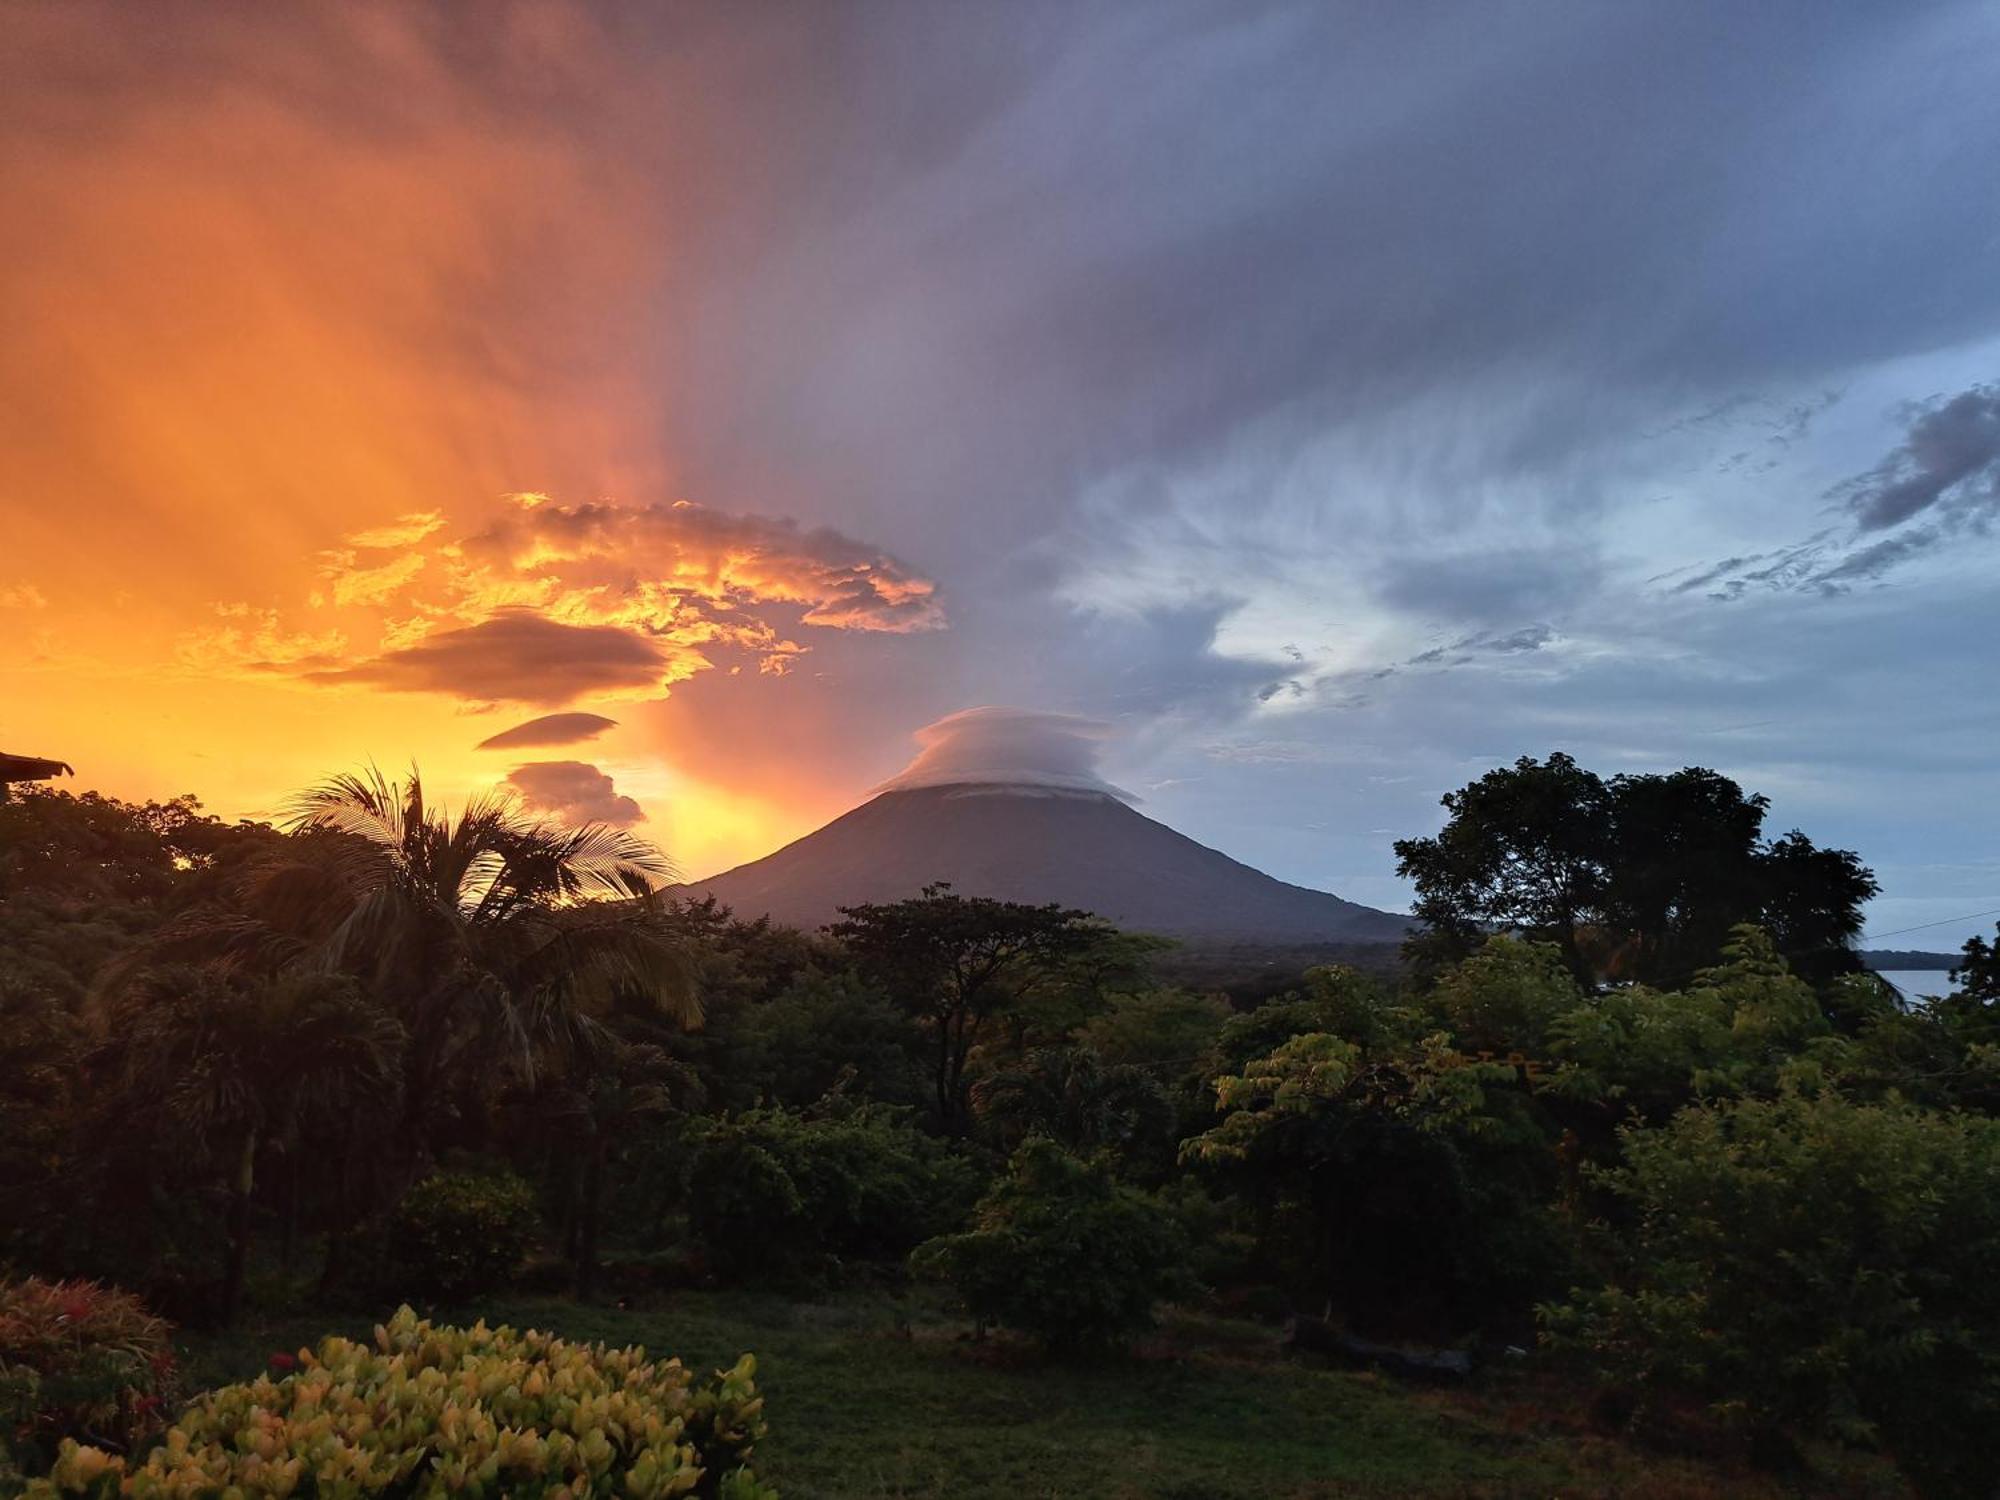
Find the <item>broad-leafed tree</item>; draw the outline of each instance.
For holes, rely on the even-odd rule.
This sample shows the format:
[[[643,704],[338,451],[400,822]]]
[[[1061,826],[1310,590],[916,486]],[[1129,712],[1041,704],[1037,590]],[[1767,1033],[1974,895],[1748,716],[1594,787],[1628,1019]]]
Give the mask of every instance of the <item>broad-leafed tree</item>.
[[[1069,980],[1069,967],[1083,955],[1116,938],[1115,930],[1085,912],[1052,904],[1040,906],[958,895],[943,883],[928,886],[918,896],[898,902],[842,908],[844,919],[828,928],[866,973],[927,1028],[931,1048],[934,1102],[941,1122],[951,1129],[961,1129],[968,1114],[967,1070],[974,1049],[998,1017],[1033,1000],[1042,989]]]

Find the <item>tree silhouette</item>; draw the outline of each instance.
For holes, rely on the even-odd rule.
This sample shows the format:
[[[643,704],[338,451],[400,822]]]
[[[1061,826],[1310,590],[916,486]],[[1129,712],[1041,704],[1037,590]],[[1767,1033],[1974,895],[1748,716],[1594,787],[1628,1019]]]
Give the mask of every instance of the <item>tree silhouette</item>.
[[[1821,983],[1859,966],[1848,945],[1859,932],[1861,907],[1877,892],[1875,878],[1852,852],[1819,848],[1798,830],[1772,842],[1762,836],[1768,801],[1712,770],[1692,767],[1666,775],[1621,775],[1606,781],[1558,751],[1541,762],[1527,756],[1443,797],[1448,823],[1436,837],[1397,841],[1398,870],[1418,887],[1414,913],[1426,926],[1411,944],[1413,956],[1430,966],[1460,960],[1496,930],[1556,944],[1579,980],[1630,979],[1676,987],[1713,960],[1736,925],[1750,921],[1764,927],[1793,966]]]
[[[973,1050],[990,1021],[1064,977],[1065,965],[1114,937],[1116,931],[1084,911],[955,895],[947,883],[927,885],[919,896],[893,903],[841,908],[844,919],[827,930],[847,946],[859,965],[931,1032],[934,1099],[940,1121],[953,1130],[963,1128],[967,1113],[966,1070]]]

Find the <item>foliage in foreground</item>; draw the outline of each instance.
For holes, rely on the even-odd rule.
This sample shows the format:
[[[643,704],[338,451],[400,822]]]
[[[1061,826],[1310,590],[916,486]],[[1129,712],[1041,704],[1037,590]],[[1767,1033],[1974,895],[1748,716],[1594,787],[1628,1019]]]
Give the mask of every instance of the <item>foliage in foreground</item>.
[[[1154,1304],[1187,1286],[1187,1248],[1174,1217],[1151,1196],[1118,1182],[1104,1159],[1080,1160],[1044,1137],[1030,1139],[1011,1158],[1007,1173],[978,1204],[971,1231],[934,1240],[919,1248],[912,1261],[918,1271],[949,1280],[977,1318],[1028,1333],[1052,1349],[1073,1349],[1114,1344],[1151,1325]]]
[[[1793,1483],[1748,1469],[1736,1454],[1685,1446],[1672,1453],[1592,1430],[1576,1389],[1507,1371],[1473,1389],[1412,1395],[1397,1383],[1285,1355],[1267,1325],[1181,1309],[1166,1310],[1140,1358],[1052,1362],[1025,1358],[1019,1346],[969,1343],[941,1294],[888,1295],[873,1287],[798,1298],[760,1290],[677,1290],[624,1307],[521,1295],[495,1302],[489,1321],[549,1330],[571,1340],[672,1350],[700,1372],[753,1348],[773,1427],[752,1460],[758,1477],[790,1500],[1143,1500],[1328,1500],[1332,1495],[1477,1500],[1532,1496],[1633,1500],[1790,1500],[1801,1493],[1884,1500],[1904,1495],[1880,1461],[1813,1446],[1807,1475]],[[188,1369],[207,1385],[249,1378],[265,1367],[271,1349],[318,1339],[324,1315],[298,1311],[270,1325],[190,1334]]]
[[[1812,1096],[1789,1092],[1773,1100],[1748,1099],[1688,1108],[1663,1129],[1623,1131],[1626,1165],[1600,1175],[1627,1211],[1619,1282],[1544,1311],[1552,1344],[1582,1355],[1600,1377],[1641,1397],[1651,1391],[1698,1395],[1760,1430],[1819,1429],[1843,1440],[1883,1444],[1924,1496],[1987,1496],[2000,1466],[2000,1122],[1890,1104],[1857,1105],[1832,1092]]]
[[[693,1495],[728,1500],[775,1500],[747,1468],[754,1446],[765,1433],[751,1355],[699,1387],[679,1360],[649,1362],[642,1347],[612,1349],[504,1327],[436,1328],[406,1307],[376,1332],[373,1348],[336,1336],[298,1355],[295,1373],[220,1388],[189,1407],[145,1460],[135,1466],[99,1448],[66,1443],[50,1478],[30,1484],[27,1495],[243,1496],[326,1495],[474,1496]]]
[[[76,1439],[122,1450],[157,1430],[164,1418],[159,1408],[172,1390],[175,1372],[167,1324],[149,1314],[136,1296],[86,1281],[51,1282],[32,1277],[0,1286],[0,1452],[10,1450],[18,1464],[43,1468],[63,1441]]]

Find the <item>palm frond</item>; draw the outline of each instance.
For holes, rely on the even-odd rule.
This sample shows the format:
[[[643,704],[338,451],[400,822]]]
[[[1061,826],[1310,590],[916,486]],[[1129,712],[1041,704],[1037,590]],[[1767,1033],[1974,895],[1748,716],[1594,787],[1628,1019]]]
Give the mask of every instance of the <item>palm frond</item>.
[[[557,835],[561,864],[574,884],[571,894],[583,895],[593,893],[616,897],[630,897],[641,885],[648,892],[673,883],[679,877],[675,864],[653,844],[624,830],[594,822]]]
[[[294,834],[316,828],[328,829],[362,839],[400,862],[408,858],[409,831],[421,825],[422,793],[418,778],[413,775],[406,802],[403,790],[372,764],[365,773],[342,773],[295,795],[284,804],[282,826]]]
[[[186,914],[99,967],[85,996],[84,1018],[97,1030],[109,1025],[118,1004],[129,994],[143,990],[158,972],[182,966],[200,966],[222,975],[269,975],[308,959],[308,945],[252,915],[203,908]]]

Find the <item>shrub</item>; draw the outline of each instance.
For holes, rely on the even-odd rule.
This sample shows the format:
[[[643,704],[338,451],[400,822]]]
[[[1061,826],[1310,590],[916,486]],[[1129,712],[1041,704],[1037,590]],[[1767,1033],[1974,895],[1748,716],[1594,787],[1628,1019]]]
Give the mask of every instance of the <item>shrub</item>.
[[[725,1269],[738,1272],[769,1268],[796,1257],[807,1243],[803,1236],[806,1205],[785,1165],[741,1123],[729,1122],[706,1127],[687,1166],[686,1190],[690,1231],[699,1245]]]
[[[165,1322],[152,1316],[132,1294],[85,1281],[52,1282],[31,1278],[0,1286],[0,1431],[19,1464],[31,1470],[45,1469],[62,1441],[79,1438],[114,1450],[126,1449],[162,1425],[175,1370]]]
[[[537,1220],[533,1188],[511,1172],[490,1173],[454,1172],[438,1173],[416,1184],[397,1205],[389,1224],[388,1261],[399,1284],[397,1294],[454,1301],[491,1292],[505,1285],[525,1257]]]
[[[1789,1092],[1774,1100],[1743,1100],[1685,1109],[1665,1129],[1622,1132],[1627,1165],[1602,1177],[1631,1210],[1617,1285],[1544,1310],[1547,1342],[1594,1365],[1600,1378],[1636,1396],[1657,1390],[1703,1397],[1762,1437],[1797,1426],[1887,1447],[1922,1494],[1986,1496],[2000,1467],[2000,1122]]]
[[[1562,1228],[1546,1206],[1554,1188],[1555,1163],[1544,1126],[1513,1065],[1466,1056],[1440,1035],[1378,1055],[1336,1035],[1299,1035],[1215,1084],[1220,1122],[1182,1145],[1183,1159],[1200,1165],[1256,1211],[1262,1260],[1300,1305],[1331,1304],[1354,1329],[1371,1337],[1453,1339],[1475,1331],[1510,1339],[1532,1324],[1528,1311],[1537,1299],[1565,1286]]]
[[[649,1362],[643,1349],[576,1344],[534,1330],[434,1327],[406,1307],[376,1332],[373,1347],[336,1337],[301,1352],[296,1373],[222,1388],[191,1405],[139,1466],[99,1449],[65,1442],[50,1479],[29,1485],[30,1497],[125,1493],[164,1497],[238,1495],[568,1496],[586,1492],[637,1497],[691,1495],[730,1500],[775,1500],[746,1465],[765,1429],[751,1355],[699,1386],[679,1361]]]
[[[1003,1148],[1012,1148],[1034,1134],[1047,1135],[1072,1151],[1110,1150],[1129,1160],[1157,1156],[1170,1165],[1174,1111],[1165,1089],[1143,1068],[1128,1064],[1107,1064],[1089,1047],[1034,1048],[1015,1064],[987,1076],[973,1087],[973,1103],[981,1120]]]
[[[1170,1077],[1186,1071],[1190,1060],[1203,1055],[1231,1014],[1228,1003],[1219,996],[1165,988],[1111,996],[1107,1009],[1077,1031],[1078,1044],[1092,1048],[1109,1064],[1131,1064],[1148,1068],[1158,1076]]]
[[[1203,1084],[1219,1073],[1234,1073],[1295,1037],[1308,1034],[1325,1033],[1365,1049],[1376,1050],[1416,1040],[1426,1032],[1415,1012],[1393,1003],[1374,979],[1346,965],[1326,965],[1306,971],[1302,986],[1242,1014],[1230,1016],[1221,1026],[1209,1055],[1201,1059]]]
[[[842,1106],[834,1113],[818,1116],[777,1109],[750,1111],[726,1120],[702,1120],[692,1134],[685,1181],[689,1228],[704,1250],[727,1272],[795,1268],[826,1256],[863,1258],[900,1257],[921,1241],[960,1222],[977,1191],[973,1167],[944,1144],[910,1126],[905,1112],[874,1105]]]
[[[912,1263],[919,1272],[950,1280],[976,1317],[1027,1333],[1056,1350],[1115,1344],[1150,1325],[1155,1303],[1190,1286],[1185,1242],[1171,1214],[1149,1195],[1117,1182],[1105,1161],[1079,1159],[1039,1136],[1025,1143],[1010,1160],[1007,1173],[976,1207],[972,1231],[932,1240],[917,1250]]]
[[[839,1087],[890,1104],[921,1105],[930,1091],[916,1055],[921,1039],[914,1022],[901,1009],[848,972],[829,976],[810,971],[795,978],[785,989],[768,1000],[744,1007],[725,1044],[717,1081],[732,1105],[748,1107],[761,1103],[805,1107]]]
[[[1523,1052],[1534,1058],[1544,1057],[1550,1028],[1556,1018],[1580,1006],[1584,998],[1558,947],[1495,935],[1471,956],[1444,972],[1424,1002],[1466,1051]]]

